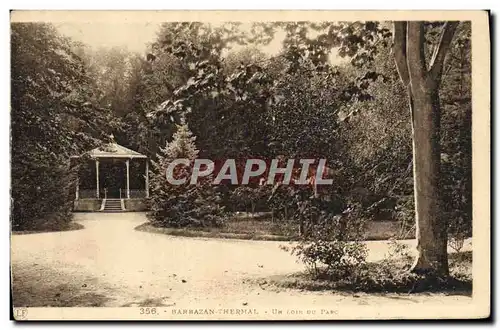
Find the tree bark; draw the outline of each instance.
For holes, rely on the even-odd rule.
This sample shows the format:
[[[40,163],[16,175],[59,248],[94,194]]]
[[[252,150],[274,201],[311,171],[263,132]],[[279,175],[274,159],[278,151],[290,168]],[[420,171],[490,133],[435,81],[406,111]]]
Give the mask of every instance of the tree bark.
[[[394,42],[393,51],[397,68],[402,82],[407,87],[412,126],[414,185],[416,224],[417,256],[412,267],[413,272],[439,276],[446,276],[449,272],[447,250],[447,220],[444,216],[440,185],[440,117],[439,88],[444,60],[459,22],[452,22],[446,23],[443,29],[439,44],[436,48],[431,61],[429,69],[427,69],[424,52],[424,27],[422,22],[410,21],[412,22],[394,22]]]
[[[442,208],[440,182],[440,112],[437,91],[431,89],[427,92],[422,92],[412,88],[410,94],[413,110],[413,127],[414,179],[415,208],[416,222],[417,257],[412,268],[413,272],[431,274],[442,276],[448,275],[447,241],[447,222]]]

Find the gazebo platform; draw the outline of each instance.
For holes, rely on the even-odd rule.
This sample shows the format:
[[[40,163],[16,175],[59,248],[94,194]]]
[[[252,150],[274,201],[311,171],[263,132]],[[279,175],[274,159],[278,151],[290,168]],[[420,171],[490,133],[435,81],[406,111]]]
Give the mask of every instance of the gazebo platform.
[[[87,189],[81,188],[80,176],[76,184],[75,190],[74,211],[78,211],[97,212],[95,211],[108,212],[143,211],[146,209],[145,199],[149,197],[149,162],[148,157],[137,152],[112,142],[102,147],[96,148],[85,154],[95,163],[95,189],[88,189],[89,183],[85,182]],[[140,185],[143,189],[132,189],[130,183],[130,163],[139,161],[143,163],[139,165],[144,167],[144,171],[143,178]],[[102,164],[114,166],[123,164],[126,175],[125,180],[113,177],[112,173],[103,173],[100,168]],[[77,159],[82,156],[73,156],[72,159]],[[137,175],[137,173],[132,173],[132,175]]]

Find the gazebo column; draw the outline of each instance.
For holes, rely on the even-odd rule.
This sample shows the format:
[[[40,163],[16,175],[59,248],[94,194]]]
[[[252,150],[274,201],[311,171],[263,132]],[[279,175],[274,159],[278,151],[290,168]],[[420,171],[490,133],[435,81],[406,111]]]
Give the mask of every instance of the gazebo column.
[[[100,196],[99,187],[99,160],[96,159],[95,161],[96,167],[96,194],[98,200]]]
[[[130,165],[129,162],[130,162],[128,158],[126,161],[126,181],[127,199],[131,198],[130,197],[130,192],[129,175],[129,169]]]
[[[145,182],[146,198],[150,197],[149,196],[149,162],[147,158],[146,157],[145,178]]]
[[[79,177],[77,177],[76,180],[75,198],[75,200],[78,200],[79,198]]]

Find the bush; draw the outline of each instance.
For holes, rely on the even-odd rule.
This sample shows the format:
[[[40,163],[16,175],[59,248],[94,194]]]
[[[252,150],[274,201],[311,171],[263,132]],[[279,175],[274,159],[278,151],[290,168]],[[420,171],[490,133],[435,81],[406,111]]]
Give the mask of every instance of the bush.
[[[337,290],[369,293],[374,292],[413,293],[424,292],[461,291],[467,294],[472,294],[472,256],[471,252],[451,254],[449,258],[450,262],[450,276],[442,278],[425,276],[421,274],[416,274],[409,271],[412,263],[412,257],[406,244],[393,241],[390,245],[390,251],[382,261],[374,262],[360,262],[348,267],[349,271],[339,272],[325,266],[316,268],[315,271],[310,271],[284,276],[277,276],[271,283],[290,288],[312,290]]]
[[[358,242],[330,241],[315,241],[313,242],[304,242],[300,243],[292,249],[301,261],[307,266],[309,271],[312,271],[317,277],[322,273],[327,274],[332,279],[337,280],[344,277],[349,276],[354,273],[356,268],[363,264],[365,260],[367,252],[365,245]],[[325,265],[324,269],[320,265]]]
[[[340,215],[336,210],[336,205],[313,196],[304,200],[305,194],[296,194],[298,209],[295,215],[299,220],[301,234],[300,241],[291,248],[291,252],[299,258],[311,272],[318,276],[322,273],[333,279],[339,279],[355,273],[357,268],[364,264],[367,253],[366,245],[361,242],[364,230],[364,223],[359,220],[359,205],[350,205]]]
[[[14,169],[12,175],[12,211],[11,218],[13,230],[39,230],[63,228],[71,221],[72,217],[73,196],[70,193],[75,176],[65,165],[57,165],[63,162],[62,157],[54,155],[48,155],[44,157],[50,161],[54,163],[45,163],[30,159],[20,159],[14,155],[12,164]]]
[[[148,215],[154,225],[160,226],[177,228],[192,227],[221,227],[226,216],[224,207],[220,205],[221,198],[219,192],[208,183],[199,183],[193,186],[188,182],[181,185],[173,185],[162,179],[163,184],[156,186],[149,200],[151,211]],[[190,173],[191,168],[185,168],[185,173]]]
[[[297,209],[297,204],[294,195],[293,187],[289,185],[277,185],[273,187],[266,185],[265,187],[267,191],[267,203],[271,209],[273,221],[277,220],[278,222],[287,223],[291,223],[295,220],[294,215]]]
[[[163,149],[160,149],[161,153],[157,155],[158,161],[153,163],[153,172],[151,176],[151,196],[148,201],[151,211],[148,215],[154,225],[158,226],[179,228],[188,227],[221,227],[225,217],[225,212],[222,204],[221,192],[211,185],[209,176],[204,180],[200,180],[196,185],[190,184],[189,179],[192,173],[193,166],[176,166],[175,178],[188,178],[184,184],[174,185],[169,182],[166,177],[166,170],[169,163],[178,158],[195,159],[198,153],[194,143],[195,138],[185,124],[178,127],[178,131],[174,135],[174,140]]]
[[[255,187],[249,186],[240,186],[235,189],[231,191],[230,200],[233,204],[233,210],[243,211],[248,212],[254,213],[257,211],[261,211],[265,209],[265,202],[267,198],[267,191],[266,186],[263,185]]]

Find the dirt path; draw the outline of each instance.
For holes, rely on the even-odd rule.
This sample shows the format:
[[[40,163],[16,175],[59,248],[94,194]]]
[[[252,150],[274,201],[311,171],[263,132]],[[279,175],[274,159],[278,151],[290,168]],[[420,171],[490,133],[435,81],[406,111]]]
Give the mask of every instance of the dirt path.
[[[291,308],[313,304],[317,306],[359,305],[393,303],[406,303],[411,304],[433,300],[445,304],[458,304],[470,301],[470,297],[450,295],[361,295],[334,294],[326,292],[304,292],[296,290],[280,290],[261,287],[251,280],[267,276],[292,273],[303,269],[290,254],[279,249],[280,242],[185,238],[135,231],[135,227],[147,221],[142,213],[76,214],[76,220],[86,227],[82,230],[68,232],[21,235],[13,235],[11,240],[14,299],[14,306],[174,306],[203,305],[226,308],[230,306],[239,307],[287,306]],[[387,250],[387,242],[368,242],[371,260],[382,258]]]

